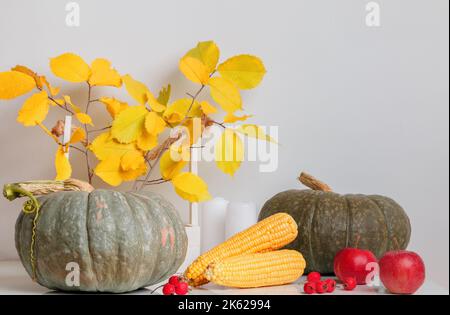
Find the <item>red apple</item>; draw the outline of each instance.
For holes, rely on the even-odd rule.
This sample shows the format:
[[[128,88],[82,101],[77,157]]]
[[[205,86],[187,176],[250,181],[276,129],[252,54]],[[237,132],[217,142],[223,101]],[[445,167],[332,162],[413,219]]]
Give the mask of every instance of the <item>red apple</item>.
[[[380,274],[380,278],[385,287],[392,293],[399,294],[412,294],[420,288],[424,282],[425,278],[425,267],[423,261],[419,255],[410,251],[389,251],[379,260]]]
[[[377,258],[375,256],[371,251],[354,248],[345,248],[337,253],[334,260],[334,271],[337,277],[342,281],[346,278],[352,277],[356,278],[357,284],[366,284],[366,276],[370,273],[372,269],[366,270],[367,263],[377,262]]]

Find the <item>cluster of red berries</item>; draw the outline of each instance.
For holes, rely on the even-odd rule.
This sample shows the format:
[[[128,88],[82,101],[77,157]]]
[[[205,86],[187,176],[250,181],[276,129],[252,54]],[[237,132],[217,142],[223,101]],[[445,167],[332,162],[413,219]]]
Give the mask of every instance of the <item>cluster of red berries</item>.
[[[178,275],[174,275],[169,278],[168,283],[165,284],[162,288],[162,293],[165,295],[184,295],[188,294],[189,290],[189,288],[188,284],[183,277],[177,276]]]
[[[307,277],[307,281],[304,285],[304,292],[307,294],[312,294],[316,293],[320,294],[327,293],[331,293],[335,291],[336,287],[336,281],[330,278],[323,281],[321,279],[321,274],[318,272],[310,272]],[[344,285],[344,289],[349,291],[353,290],[356,286],[356,278],[352,277],[344,279],[343,283]]]

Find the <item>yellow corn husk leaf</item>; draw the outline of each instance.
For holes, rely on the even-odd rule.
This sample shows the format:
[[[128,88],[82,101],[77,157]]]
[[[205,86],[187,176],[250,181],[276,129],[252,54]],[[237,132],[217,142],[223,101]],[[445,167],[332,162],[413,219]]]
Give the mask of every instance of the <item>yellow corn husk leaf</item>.
[[[228,113],[225,117],[223,122],[226,123],[234,123],[238,121],[244,121],[254,116],[252,115],[235,116],[233,113]]]
[[[208,83],[210,73],[207,66],[198,59],[188,56],[186,56],[181,59],[179,63],[179,67],[180,71],[184,74],[186,78],[193,82],[205,85]]]
[[[166,106],[169,102],[171,93],[171,85],[169,84],[168,83],[167,87],[162,87],[160,91],[159,92],[157,100],[159,103]]]
[[[89,84],[92,86],[104,86],[121,87],[122,83],[122,79],[120,75],[116,70],[111,67],[111,63],[107,59],[99,58],[93,61],[91,65],[91,75],[89,79]]]
[[[266,72],[263,62],[257,57],[249,55],[239,55],[231,58],[227,60],[223,63],[219,65],[217,69],[222,76],[223,77],[233,82],[240,89],[250,89],[254,88],[259,85],[263,78]]]
[[[146,115],[145,120],[145,128],[146,130],[149,134],[158,135],[162,132],[163,132],[166,126],[166,123],[163,118],[160,117],[157,113],[153,112],[150,112]]]
[[[94,125],[92,121],[92,119],[88,114],[80,112],[76,113],[75,112],[75,116],[80,123],[84,124],[88,124],[92,126]]]
[[[232,82],[224,78],[218,77],[214,77],[209,80],[210,91],[211,95],[215,102],[217,102],[226,113],[232,113],[238,110],[242,110],[242,102],[239,90],[237,88]]]
[[[81,108],[78,106],[72,103],[74,102],[71,101],[71,97],[67,95],[64,95],[63,98],[64,98],[64,102],[69,105],[70,105],[70,106],[73,110],[75,113],[79,113],[81,112]]]
[[[85,130],[79,127],[76,127],[73,131],[69,142],[70,144],[74,144],[77,143],[86,139],[86,135]]]
[[[111,157],[117,157],[121,158],[122,156],[128,152],[137,150],[135,143],[122,144],[117,141],[112,137],[110,132],[106,132],[97,136],[94,140],[89,146],[89,148],[99,160],[105,160]]]
[[[147,94],[149,90],[145,84],[134,79],[128,74],[124,76],[123,75],[122,79],[126,89],[129,95],[141,105],[145,105],[147,102],[148,98]]]
[[[211,195],[209,194],[207,184],[198,176],[192,173],[188,172],[184,172],[177,175],[172,179],[172,183],[174,187],[177,194],[184,199],[190,202],[200,202],[205,201],[211,198]]]
[[[244,146],[242,141],[238,135],[234,131],[230,129],[226,129],[218,140],[215,146],[215,159],[217,167],[221,170],[226,174],[233,176],[236,171],[240,167],[241,163],[244,159]]]
[[[122,143],[129,143],[136,140],[143,131],[145,127],[145,118],[149,111],[143,106],[137,106],[132,106],[128,108],[121,112],[113,122],[112,125],[111,133],[113,137]]]
[[[35,94],[28,98],[23,105],[18,114],[17,121],[21,123],[25,126],[34,126],[43,122],[48,114],[49,108],[49,104],[48,95],[46,91],[42,91]]]
[[[250,137],[261,140],[277,144],[277,141],[275,140],[264,132],[264,131],[260,126],[252,124],[245,124],[235,129],[235,131]]]
[[[127,103],[123,102],[120,101],[114,98],[108,97],[102,97],[98,99],[100,100],[99,101],[105,105],[107,110],[111,116],[112,118],[116,118],[117,115],[129,107]]]
[[[136,144],[139,149],[144,151],[148,151],[154,148],[158,145],[158,138],[156,135],[148,133],[145,129],[144,129],[142,133],[138,136]]]
[[[161,103],[158,101],[150,90],[148,90],[146,95],[148,104],[149,104],[152,111],[158,112],[159,113],[165,111],[166,107],[166,105]]]
[[[24,73],[16,71],[10,71],[6,72],[0,72],[0,99],[5,100],[13,99],[29,92],[36,87],[36,83],[34,79],[30,76]]]
[[[94,169],[94,173],[103,180],[103,181],[112,186],[117,186],[121,184],[123,180],[120,169],[121,159],[119,156],[111,156],[104,160],[100,161]]]
[[[145,161],[144,157],[142,152],[135,150],[134,151],[130,151],[125,153],[122,157],[121,160],[121,169],[124,171],[137,170]]]
[[[71,177],[72,169],[70,163],[65,154],[64,148],[60,145],[57,150],[55,158],[55,167],[57,175],[56,176],[55,180],[65,180]]]
[[[66,53],[56,57],[50,59],[50,67],[53,73],[58,77],[67,81],[77,83],[88,81],[91,74],[90,66],[79,56],[75,54],[71,53]]]
[[[160,171],[162,178],[166,180],[170,180],[180,173],[184,169],[188,162],[188,160],[179,152],[182,150],[177,150],[169,149],[162,155],[160,163]]]
[[[191,99],[185,99],[181,99],[177,100],[168,106],[163,115],[164,119],[171,124],[175,124],[181,122],[185,118],[188,113],[188,117],[201,117],[202,112],[201,111],[200,103],[196,102],[196,100],[193,104]],[[192,103],[192,108],[191,106]]]
[[[197,59],[201,61],[207,68],[209,73],[212,73],[216,68],[219,59],[220,51],[217,45],[212,41],[206,41],[204,42],[199,42],[196,47],[190,50],[186,55]]]
[[[216,113],[218,110],[217,108],[212,105],[208,102],[207,101],[203,101],[201,102],[200,103],[201,111],[206,115],[208,115]]]

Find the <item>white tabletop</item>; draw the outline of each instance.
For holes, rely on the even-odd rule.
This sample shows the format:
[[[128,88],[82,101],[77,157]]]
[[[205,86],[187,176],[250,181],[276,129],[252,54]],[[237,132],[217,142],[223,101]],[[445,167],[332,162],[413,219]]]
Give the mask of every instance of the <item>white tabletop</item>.
[[[19,261],[0,261],[0,294],[59,294],[61,293],[52,291],[32,281]],[[305,279],[300,279],[297,283],[283,286],[248,289],[236,289],[223,287],[212,284],[208,284],[200,288],[193,289],[190,293],[192,295],[303,295],[302,283]],[[382,288],[373,288],[365,286],[358,286],[355,290],[350,292],[337,288],[333,294],[338,295],[365,295],[386,294],[387,292]],[[448,295],[450,291],[428,280],[416,294],[431,294]],[[150,294],[152,287],[144,289],[127,294],[133,294],[146,295]]]

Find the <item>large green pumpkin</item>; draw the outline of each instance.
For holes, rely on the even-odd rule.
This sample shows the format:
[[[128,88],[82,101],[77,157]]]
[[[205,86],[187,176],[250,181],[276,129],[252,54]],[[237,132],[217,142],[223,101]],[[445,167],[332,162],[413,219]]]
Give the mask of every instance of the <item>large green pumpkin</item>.
[[[334,257],[339,250],[348,247],[354,247],[371,250],[378,258],[388,251],[406,248],[409,242],[411,230],[409,219],[402,207],[393,200],[384,196],[355,194],[343,195],[332,192],[328,186],[309,175],[304,173],[299,177],[305,185],[309,186],[313,190],[290,190],[279,193],[265,203],[259,215],[259,221],[278,212],[285,212],[291,215],[296,221],[298,225],[298,237],[290,244],[285,247],[298,250],[304,255],[307,262],[307,271],[317,271],[323,273],[332,273]]]
[[[92,192],[76,191],[53,192],[38,198],[39,212],[33,211],[22,212],[17,219],[15,239],[18,252],[21,260],[28,273],[40,284],[50,289],[57,289],[66,291],[111,292],[117,293],[130,291],[158,283],[176,272],[184,260],[187,248],[187,238],[183,224],[172,204],[159,195],[151,192],[125,193],[108,190],[93,190]],[[67,286],[66,279],[72,269],[71,261],[79,265],[80,281],[79,286]],[[11,193],[11,187],[19,187],[10,185],[3,191],[9,190],[9,199],[14,199],[19,193]],[[34,203],[30,201],[25,206],[25,211]]]

